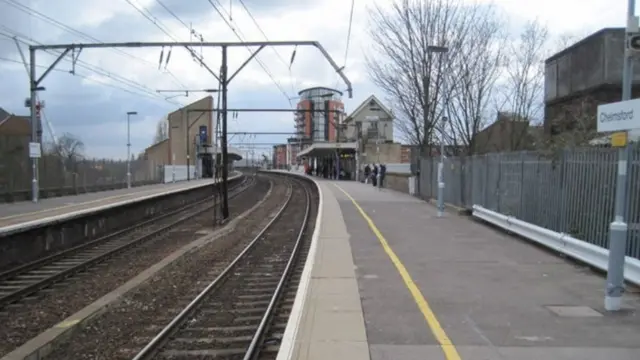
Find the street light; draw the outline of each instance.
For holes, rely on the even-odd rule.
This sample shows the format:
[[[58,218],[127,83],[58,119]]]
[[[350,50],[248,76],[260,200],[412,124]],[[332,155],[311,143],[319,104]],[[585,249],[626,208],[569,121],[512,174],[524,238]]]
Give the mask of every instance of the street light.
[[[442,117],[440,125],[441,138],[440,145],[440,159],[437,172],[438,182],[438,217],[442,217],[444,214],[444,190],[445,186],[444,175],[444,151],[445,125],[447,121],[447,117]],[[449,50],[447,46],[439,46],[431,45],[427,47],[427,53],[437,53],[446,57]],[[443,75],[443,82],[446,91],[446,85],[445,78]],[[429,100],[425,99],[425,104]],[[426,114],[425,116],[425,122],[426,120]],[[446,63],[446,58],[444,60]]]
[[[437,174],[438,178],[438,217],[442,217],[444,213],[444,190],[445,186],[444,177],[444,155],[445,147],[444,143],[445,135],[445,125],[447,121],[447,117],[443,117],[440,124],[441,128],[440,130],[441,134],[440,147],[440,160],[438,166]]]
[[[127,179],[127,188],[131,188],[131,184],[130,153],[131,144],[130,141],[130,119],[131,115],[137,115],[137,111],[130,111],[126,113],[127,115],[127,175],[126,173]]]

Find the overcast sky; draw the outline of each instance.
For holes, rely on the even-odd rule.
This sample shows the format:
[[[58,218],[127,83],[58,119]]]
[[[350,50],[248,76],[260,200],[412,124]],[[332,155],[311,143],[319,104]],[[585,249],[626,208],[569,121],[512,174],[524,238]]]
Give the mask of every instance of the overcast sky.
[[[74,76],[69,73],[72,63],[63,60],[41,85],[47,88],[40,96],[46,103],[45,113],[58,135],[68,132],[80,137],[86,145],[87,155],[95,157],[124,158],[126,154],[126,111],[136,111],[140,114],[132,120],[132,151],[139,152],[151,144],[157,121],[168,113],[203,96],[198,94],[170,99],[171,104],[154,92],[159,89],[194,89],[217,88],[217,82],[207,71],[192,60],[185,49],[174,48],[166,71],[157,69],[161,49],[87,49],[82,52]],[[239,41],[237,36],[207,0],[0,0],[0,107],[18,114],[28,114],[22,103],[28,95],[27,76],[15,44],[2,34],[19,33],[23,38],[42,43],[152,41],[190,40],[188,24],[207,41]],[[356,0],[348,55],[345,59],[349,20],[350,0],[243,0],[260,29],[237,0],[211,0],[220,10],[228,23],[247,41],[279,40],[315,40],[320,42],[353,82],[354,99],[345,99],[346,111],[351,111],[372,94],[385,98],[368,80],[363,60],[369,40],[367,33],[367,6],[374,0]],[[293,48],[264,49],[258,57],[269,71],[271,77],[254,61],[232,81],[229,90],[229,107],[258,107],[291,108],[288,97],[295,97],[300,89],[312,86],[345,87],[321,53],[313,48],[298,48],[293,67],[288,68]],[[539,19],[548,26],[552,34],[592,32],[607,26],[620,26],[624,24],[626,2],[602,0],[498,0],[493,2],[506,12],[514,28],[526,20]],[[244,113],[230,122],[230,131],[293,131],[293,118],[291,114]],[[247,48],[236,48],[228,53],[231,72],[250,54]],[[220,49],[202,49],[207,66],[217,71],[220,61]],[[234,147],[240,141],[262,143],[282,142],[288,136],[257,136],[253,139],[234,138]],[[49,53],[37,52],[37,66],[48,66],[54,59]],[[18,10],[20,3],[51,18],[46,20],[27,9]],[[377,0],[381,5],[392,1]],[[99,70],[102,76],[86,67]],[[159,24],[170,36],[152,22]]]

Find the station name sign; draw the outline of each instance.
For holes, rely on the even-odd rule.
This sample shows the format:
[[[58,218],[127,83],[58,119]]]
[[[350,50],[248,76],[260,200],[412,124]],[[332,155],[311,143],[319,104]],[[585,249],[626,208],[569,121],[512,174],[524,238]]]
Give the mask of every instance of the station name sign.
[[[626,111],[622,111],[615,113],[608,113],[602,112],[600,121],[603,122],[618,122],[618,121],[622,122],[629,121],[633,120],[634,116],[634,112],[632,109],[631,111],[625,112]]]
[[[598,106],[597,124],[598,132],[610,132],[623,131],[640,128],[640,98],[631,100],[607,104]]]

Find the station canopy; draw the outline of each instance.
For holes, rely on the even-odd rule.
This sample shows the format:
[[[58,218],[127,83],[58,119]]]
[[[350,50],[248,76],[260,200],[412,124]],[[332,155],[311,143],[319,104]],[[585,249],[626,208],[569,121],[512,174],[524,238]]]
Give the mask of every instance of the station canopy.
[[[229,160],[232,161],[238,161],[243,159],[242,154],[242,152],[238,149],[228,146],[228,152]],[[216,154],[216,160],[217,162],[221,162],[221,156],[222,156],[220,148],[211,147],[207,147],[207,153],[214,154]]]
[[[307,157],[314,158],[320,158],[324,157],[335,156],[337,149],[343,154],[355,153],[357,145],[357,142],[343,142],[339,143],[331,142],[327,142],[325,143],[315,143],[310,146],[297,154],[297,158]]]

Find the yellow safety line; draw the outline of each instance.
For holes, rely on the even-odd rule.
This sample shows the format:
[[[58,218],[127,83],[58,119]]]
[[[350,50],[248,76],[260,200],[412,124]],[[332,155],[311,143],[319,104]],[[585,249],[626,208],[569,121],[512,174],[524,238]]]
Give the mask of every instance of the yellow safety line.
[[[422,293],[411,277],[407,269],[392,249],[389,244],[375,224],[353,197],[337,184],[332,184],[338,189],[345,194],[346,197],[350,199],[353,204],[367,223],[381,244],[384,250],[398,271],[422,314],[427,322],[429,327],[440,346],[447,360],[462,360],[456,348],[440,324],[436,316]]]

